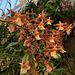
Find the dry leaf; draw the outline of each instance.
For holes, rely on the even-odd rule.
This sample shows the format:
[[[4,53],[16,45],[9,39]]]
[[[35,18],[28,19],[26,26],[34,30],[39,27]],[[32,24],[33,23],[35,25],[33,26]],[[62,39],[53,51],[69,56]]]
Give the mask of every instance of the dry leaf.
[[[6,41],[7,43],[7,38],[4,38],[1,42],[2,46]]]
[[[17,25],[22,26],[22,22],[20,17],[19,16],[16,20],[16,24],[19,24]]]
[[[32,3],[33,1],[36,6],[37,6],[37,4],[38,0],[32,0]]]
[[[11,24],[10,25],[8,28],[8,29],[10,32],[14,32],[15,30],[15,25]]]

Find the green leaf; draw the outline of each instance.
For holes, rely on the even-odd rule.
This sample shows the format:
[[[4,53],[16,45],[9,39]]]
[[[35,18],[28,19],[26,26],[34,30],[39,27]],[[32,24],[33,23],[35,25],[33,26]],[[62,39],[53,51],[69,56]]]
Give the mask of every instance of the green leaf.
[[[21,41],[19,44],[22,50],[26,50],[27,48],[23,46],[23,43]]]
[[[51,75],[62,75],[62,71],[56,71],[51,73],[49,74]]]
[[[17,45],[17,43],[15,42],[13,42],[9,44],[6,48],[6,49],[11,47],[12,46]]]
[[[64,68],[58,68],[60,69],[55,69],[55,71],[62,71],[66,69]]]
[[[73,75],[73,74],[65,70],[64,69],[64,74],[69,75]]]
[[[75,56],[74,54],[73,56],[73,60],[74,62],[73,62],[75,66]]]
[[[57,69],[50,73],[49,75],[64,75],[62,73],[64,69],[62,68],[58,69]]]
[[[58,58],[55,60],[60,60],[61,58],[60,54],[57,53]]]
[[[56,0],[50,0],[46,3],[56,3]]]
[[[40,75],[43,75],[42,71],[41,73],[40,71]]]
[[[29,54],[27,53],[26,52],[22,59],[22,63],[26,57],[26,64],[28,61]],[[26,75],[21,73],[22,69],[21,67],[20,74],[21,75]]]
[[[50,8],[52,11],[56,11],[56,7],[51,5],[52,4],[46,4],[46,6]]]

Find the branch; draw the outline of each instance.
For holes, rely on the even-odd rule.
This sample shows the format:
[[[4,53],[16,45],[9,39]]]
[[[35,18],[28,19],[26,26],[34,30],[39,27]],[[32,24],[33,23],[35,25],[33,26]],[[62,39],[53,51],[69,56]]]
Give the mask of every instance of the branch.
[[[1,22],[5,22],[9,24],[13,24],[25,30],[27,30],[21,26],[20,26],[17,24],[12,22],[8,22],[6,21],[0,20]]]
[[[17,5],[17,6],[12,9],[13,10],[15,10],[20,7],[20,4]],[[9,12],[2,17],[2,18],[6,17],[9,13]]]
[[[14,9],[16,7],[18,0],[16,0],[15,2]]]

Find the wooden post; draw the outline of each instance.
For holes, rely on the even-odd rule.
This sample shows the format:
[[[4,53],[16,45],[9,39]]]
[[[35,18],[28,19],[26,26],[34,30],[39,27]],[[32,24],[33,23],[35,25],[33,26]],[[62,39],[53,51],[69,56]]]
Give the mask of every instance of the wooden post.
[[[72,9],[75,15],[75,0],[71,0],[71,3]]]
[[[75,39],[75,0],[71,0],[72,11],[73,13],[73,18],[72,16],[73,20],[72,23],[74,27],[73,28],[73,35],[68,36],[68,39],[67,40],[63,42],[63,44],[65,48],[69,54],[75,54],[75,41],[74,43]]]
[[[71,0],[71,4],[73,12],[73,27],[74,25],[73,30],[73,34],[75,37],[75,0]]]

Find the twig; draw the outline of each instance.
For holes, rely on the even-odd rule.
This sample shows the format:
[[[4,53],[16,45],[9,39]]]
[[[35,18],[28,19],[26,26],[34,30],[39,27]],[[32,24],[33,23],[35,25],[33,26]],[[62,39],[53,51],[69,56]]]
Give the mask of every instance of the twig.
[[[6,4],[4,8],[4,12],[7,6],[7,1]]]
[[[16,7],[18,0],[16,0],[15,2],[14,9]]]
[[[53,68],[53,70],[57,67],[58,67],[62,60],[60,60],[58,64]]]

